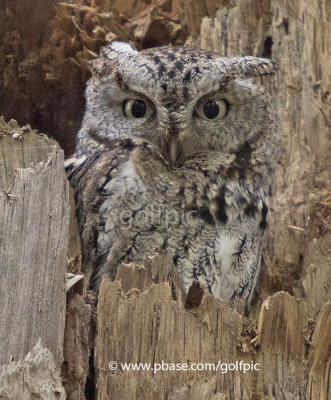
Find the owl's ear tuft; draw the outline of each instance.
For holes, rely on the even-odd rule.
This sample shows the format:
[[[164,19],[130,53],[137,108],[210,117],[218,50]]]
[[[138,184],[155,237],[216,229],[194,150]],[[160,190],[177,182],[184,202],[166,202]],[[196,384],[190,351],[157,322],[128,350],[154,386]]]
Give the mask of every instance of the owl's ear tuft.
[[[89,62],[88,65],[89,69],[92,74],[103,74],[109,72],[112,63],[108,63],[110,61],[116,62],[120,58],[124,58],[133,54],[137,53],[137,51],[130,43],[122,42],[117,40],[113,40],[105,46],[100,49],[99,57]]]
[[[246,56],[238,59],[238,71],[239,75],[245,78],[269,76],[274,75],[277,69],[277,65],[276,62],[266,58],[261,58],[250,56]]]

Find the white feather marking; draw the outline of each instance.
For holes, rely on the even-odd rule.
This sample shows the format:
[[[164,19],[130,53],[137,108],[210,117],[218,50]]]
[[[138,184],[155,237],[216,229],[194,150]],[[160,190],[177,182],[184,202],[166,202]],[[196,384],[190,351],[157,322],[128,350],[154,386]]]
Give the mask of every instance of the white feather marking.
[[[136,170],[133,162],[130,160],[123,164],[121,169],[114,179],[110,180],[105,187],[106,190],[112,190],[115,188],[121,188],[125,187],[127,191],[131,190],[136,191],[138,187],[140,192],[146,190],[146,188]]]
[[[228,232],[224,231],[219,232],[215,242],[215,248],[217,249],[215,255],[217,265],[221,272],[215,280],[212,289],[212,293],[215,297],[224,299],[229,301],[235,289],[238,287],[240,277],[233,270],[233,264],[232,260],[235,247],[236,243],[236,239],[230,236]]]
[[[85,162],[87,158],[86,156],[83,156],[79,158],[72,157],[66,160],[65,160],[64,164],[65,168],[67,168],[72,165],[75,167],[79,167],[80,166]]]
[[[215,254],[217,264],[221,266],[222,274],[227,275],[230,269],[232,260],[232,256],[235,250],[235,247],[237,242],[236,238],[232,237],[225,231],[219,233],[216,239],[215,247],[217,250]]]

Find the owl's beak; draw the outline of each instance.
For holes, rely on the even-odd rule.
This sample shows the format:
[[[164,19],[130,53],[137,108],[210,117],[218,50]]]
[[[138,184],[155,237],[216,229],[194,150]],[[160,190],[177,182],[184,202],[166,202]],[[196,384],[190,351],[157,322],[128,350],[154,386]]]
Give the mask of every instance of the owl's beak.
[[[168,159],[171,167],[174,168],[178,166],[179,159],[181,155],[181,146],[180,142],[178,138],[179,134],[178,126],[174,123],[170,123],[168,128],[166,132],[167,143],[167,147]]]
[[[175,138],[171,139],[169,149],[169,156],[170,162],[172,165],[176,164],[176,162],[178,158],[179,152],[179,148],[177,139],[173,139]]]

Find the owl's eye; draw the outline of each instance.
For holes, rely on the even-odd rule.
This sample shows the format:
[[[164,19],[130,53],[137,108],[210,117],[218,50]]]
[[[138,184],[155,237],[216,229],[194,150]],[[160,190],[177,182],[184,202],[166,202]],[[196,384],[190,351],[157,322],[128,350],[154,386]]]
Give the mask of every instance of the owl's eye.
[[[123,102],[123,111],[125,116],[129,118],[135,118],[137,119],[147,117],[152,113],[152,111],[151,107],[146,104],[143,100],[139,99],[128,99]]]
[[[195,111],[199,117],[203,118],[210,121],[214,121],[217,120],[222,119],[227,115],[229,107],[229,105],[228,101],[224,99],[219,99],[221,100],[208,100],[203,102],[198,105]]]

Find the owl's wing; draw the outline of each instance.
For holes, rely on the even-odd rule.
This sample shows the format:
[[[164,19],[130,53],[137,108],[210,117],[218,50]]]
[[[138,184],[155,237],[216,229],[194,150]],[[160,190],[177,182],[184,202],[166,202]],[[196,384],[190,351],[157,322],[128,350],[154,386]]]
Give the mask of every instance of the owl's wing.
[[[74,155],[66,160],[65,166],[70,183],[74,190],[75,194],[76,213],[82,240],[82,245],[83,264],[84,272],[89,280],[93,270],[97,267],[100,256],[97,248],[99,232],[100,208],[107,198],[105,187],[114,177],[123,163],[128,160],[132,149],[119,143],[113,146],[111,150],[102,150],[94,153],[88,157],[86,155],[77,157]]]

